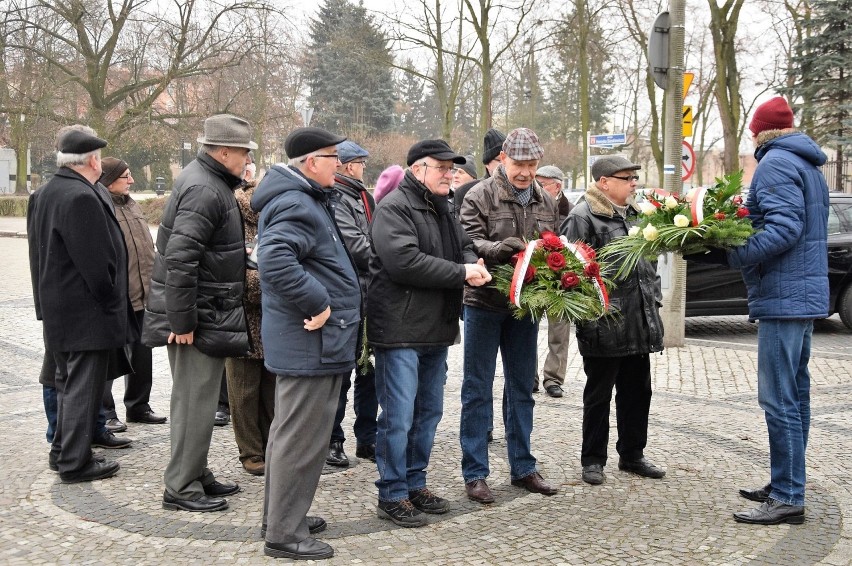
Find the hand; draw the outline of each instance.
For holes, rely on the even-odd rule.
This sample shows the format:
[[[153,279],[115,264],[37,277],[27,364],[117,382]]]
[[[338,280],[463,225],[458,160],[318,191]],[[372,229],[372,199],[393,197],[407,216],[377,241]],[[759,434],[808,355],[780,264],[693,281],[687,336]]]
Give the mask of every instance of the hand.
[[[189,345],[193,344],[194,335],[194,331],[184,334],[178,335],[172,332],[170,334],[168,338],[168,344],[174,343],[179,344],[185,344]]]
[[[465,264],[466,275],[465,279],[468,284],[472,286],[481,286],[491,281],[492,277],[485,267],[484,260],[480,258],[476,264]]]
[[[326,309],[319,314],[314,316],[309,319],[304,319],[304,328],[309,331],[320,329],[326,322],[330,316],[331,312],[330,305]]]
[[[515,237],[510,237],[500,242],[497,248],[496,258],[498,262],[506,262],[517,252],[526,249],[527,245],[521,238]]]

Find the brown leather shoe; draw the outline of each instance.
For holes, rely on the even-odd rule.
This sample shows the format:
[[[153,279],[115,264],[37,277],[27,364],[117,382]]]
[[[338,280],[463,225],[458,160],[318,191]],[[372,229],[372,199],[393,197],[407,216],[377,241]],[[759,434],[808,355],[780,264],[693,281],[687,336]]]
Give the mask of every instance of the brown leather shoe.
[[[468,498],[476,502],[484,504],[494,503],[495,499],[493,494],[485,481],[480,479],[465,484],[465,486]]]
[[[265,472],[265,460],[260,456],[252,456],[244,461],[243,464],[244,469],[249,473],[253,475],[259,476],[263,476]]]
[[[558,490],[545,482],[542,476],[537,471],[522,478],[511,481],[512,485],[524,488],[533,493],[539,493],[548,496],[556,494]]]

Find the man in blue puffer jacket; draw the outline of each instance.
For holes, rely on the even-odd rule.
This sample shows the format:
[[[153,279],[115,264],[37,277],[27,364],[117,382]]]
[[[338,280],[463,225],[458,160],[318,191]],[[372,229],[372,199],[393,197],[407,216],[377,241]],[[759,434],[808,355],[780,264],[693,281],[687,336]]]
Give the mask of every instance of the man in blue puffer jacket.
[[[260,214],[258,229],[258,266],[262,295],[262,316],[261,331],[266,367],[277,375],[275,416],[269,432],[264,510],[265,554],[276,558],[321,559],[333,557],[332,547],[309,536],[327,527],[321,517],[307,517],[324,464],[341,386],[354,367],[360,315],[361,294],[355,266],[343,243],[334,218],[333,186],[339,161],[336,145],[346,139],[319,128],[298,128],[289,135],[283,144],[291,165],[274,165],[258,185],[250,204]]]
[[[808,367],[813,320],[829,315],[829,289],[827,273],[827,224],[829,200],[827,184],[818,167],[826,161],[826,156],[811,138],[793,129],[793,112],[784,98],[776,97],[758,107],[749,126],[756,146],[755,156],[758,162],[746,202],[756,233],[742,246],[729,251],[725,258],[731,267],[741,269],[748,291],[749,318],[758,321],[758,401],[765,412],[770,446],[771,482],[762,488],[739,491],[743,497],[762,504],[757,508],[733,514],[738,522],[758,524],[804,523],[805,457],[810,419],[810,378]]]

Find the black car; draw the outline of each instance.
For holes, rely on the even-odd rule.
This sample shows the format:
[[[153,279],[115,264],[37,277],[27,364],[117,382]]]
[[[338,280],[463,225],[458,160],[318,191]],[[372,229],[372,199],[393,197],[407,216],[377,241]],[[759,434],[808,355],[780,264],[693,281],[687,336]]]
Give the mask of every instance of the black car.
[[[852,329],[852,194],[832,192],[830,196],[828,227],[828,269],[830,292],[830,314],[838,313],[846,327]],[[687,279],[685,316],[729,315],[748,314],[747,293],[740,271],[720,266],[687,261]]]

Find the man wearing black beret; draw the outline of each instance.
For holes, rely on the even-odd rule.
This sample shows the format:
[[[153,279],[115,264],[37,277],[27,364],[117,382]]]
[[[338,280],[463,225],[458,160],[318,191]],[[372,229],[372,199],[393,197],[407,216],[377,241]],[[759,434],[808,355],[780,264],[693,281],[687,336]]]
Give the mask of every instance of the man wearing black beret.
[[[123,235],[107,196],[95,186],[102,172],[101,149],[107,145],[91,128],[75,125],[67,128],[57,141],[57,174],[34,193],[27,219],[32,284],[37,318],[43,321],[45,349],[52,352],[57,368],[55,382],[58,409],[56,428],[51,448],[50,465],[56,465],[63,483],[85,482],[113,476],[120,468],[117,462],[93,457],[91,446],[106,382],[117,368],[115,354],[139,336],[128,294],[127,259]]]
[[[464,283],[475,286],[486,284],[492,278],[474,252],[471,242],[452,213],[447,201],[454,165],[465,163],[465,158],[457,154],[442,140],[424,140],[413,145],[408,152],[408,169],[399,187],[383,199],[376,209],[371,229],[373,254],[370,260],[370,283],[367,298],[368,341],[374,347],[376,388],[382,412],[378,420],[376,456],[379,471],[377,515],[405,528],[426,525],[423,513],[442,514],[450,510],[449,501],[434,494],[427,487],[427,470],[437,426],[443,416],[443,396],[446,379],[448,347],[457,341]]]
[[[266,540],[264,551],[267,556],[294,559],[321,559],[333,557],[333,547],[310,536],[327,528],[322,517],[308,517],[327,453],[342,383],[354,369],[359,325],[361,296],[356,268],[335,222],[333,190],[339,159],[337,144],[347,139],[320,128],[305,127],[292,131],[283,144],[290,163],[273,165],[257,187],[251,201],[252,208],[260,214],[258,226],[258,269],[263,292],[261,337],[264,347],[264,362],[268,370],[276,374],[276,397],[274,419],[270,428],[266,459],[266,484],[262,532]]]

